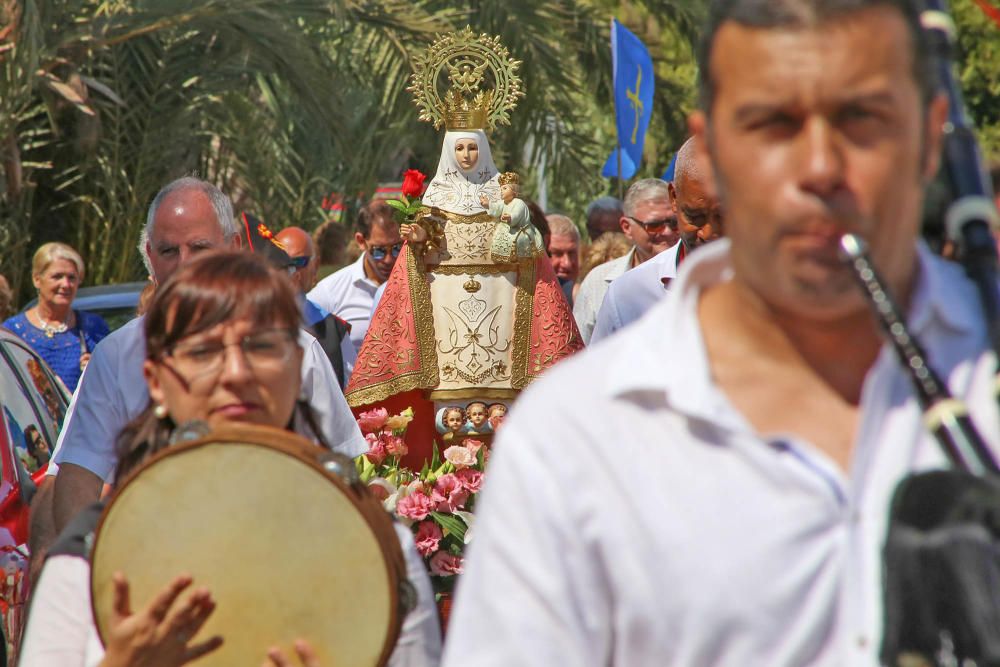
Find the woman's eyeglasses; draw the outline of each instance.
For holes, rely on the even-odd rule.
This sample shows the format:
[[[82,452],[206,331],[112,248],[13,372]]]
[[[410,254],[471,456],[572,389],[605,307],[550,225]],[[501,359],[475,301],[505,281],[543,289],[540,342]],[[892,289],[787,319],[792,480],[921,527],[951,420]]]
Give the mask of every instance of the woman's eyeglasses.
[[[389,246],[368,246],[368,252],[374,261],[381,261],[390,253],[394,259],[399,256],[403,244],[402,242]]]
[[[236,342],[227,344],[220,341],[206,341],[187,343],[181,342],[171,348],[164,356],[170,359],[173,370],[188,382],[210,376],[215,377],[224,366],[226,348],[235,345],[240,347],[246,361],[254,372],[265,372],[282,368],[291,357],[296,344],[293,332],[287,329],[273,329],[258,332],[247,336]]]
[[[625,216],[630,220],[643,228],[645,232],[655,234],[663,232],[668,227],[673,231],[678,230],[678,224],[675,217],[665,218],[660,220],[642,221],[630,216]]]

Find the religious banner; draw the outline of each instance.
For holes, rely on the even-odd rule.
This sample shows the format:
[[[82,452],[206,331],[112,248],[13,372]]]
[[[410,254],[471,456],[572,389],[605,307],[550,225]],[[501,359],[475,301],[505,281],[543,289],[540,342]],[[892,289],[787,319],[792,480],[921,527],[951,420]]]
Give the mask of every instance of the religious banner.
[[[645,135],[652,115],[654,84],[653,64],[648,50],[638,38],[616,20],[612,18],[611,40],[617,136],[617,146],[612,152],[602,170],[602,176],[626,179],[634,176],[641,162]]]

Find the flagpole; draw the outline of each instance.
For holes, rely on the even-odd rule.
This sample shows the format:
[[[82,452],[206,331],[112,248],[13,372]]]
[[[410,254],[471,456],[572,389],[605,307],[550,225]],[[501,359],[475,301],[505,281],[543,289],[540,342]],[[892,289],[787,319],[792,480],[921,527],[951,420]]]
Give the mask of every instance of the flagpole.
[[[617,68],[616,33],[614,23],[614,17],[612,17],[610,22],[611,26],[611,39],[613,70],[612,95],[613,117],[615,121],[616,146],[617,168],[616,174],[618,186],[618,194],[620,200],[624,201],[624,192],[622,174],[622,165],[621,156],[622,150],[618,125],[617,106]]]

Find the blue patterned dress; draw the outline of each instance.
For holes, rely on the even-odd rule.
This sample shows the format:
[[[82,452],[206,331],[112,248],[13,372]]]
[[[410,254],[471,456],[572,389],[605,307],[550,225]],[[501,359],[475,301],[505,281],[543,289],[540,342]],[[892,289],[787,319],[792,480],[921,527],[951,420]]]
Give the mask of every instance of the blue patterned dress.
[[[74,391],[82,373],[80,366],[80,358],[84,351],[92,352],[97,343],[110,333],[108,326],[101,316],[81,311],[74,311],[76,316],[76,327],[48,338],[43,329],[37,327],[30,322],[23,312],[4,321],[3,326],[11,330],[21,338],[45,360],[54,373],[60,377],[70,392]]]

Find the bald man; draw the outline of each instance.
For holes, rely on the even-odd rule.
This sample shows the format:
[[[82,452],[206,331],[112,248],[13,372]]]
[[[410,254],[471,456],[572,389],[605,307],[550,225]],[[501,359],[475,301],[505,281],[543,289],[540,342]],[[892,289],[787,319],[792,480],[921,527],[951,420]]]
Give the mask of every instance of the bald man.
[[[673,181],[669,183],[673,210],[677,217],[680,242],[636,268],[626,272],[612,282],[599,311],[591,340],[593,344],[638,319],[665,294],[677,272],[680,263],[691,250],[721,237],[723,232],[723,219],[721,206],[716,195],[709,167],[696,156],[693,140],[689,138],[677,153]]]
[[[676,157],[674,180],[668,184],[671,196],[673,210],[678,219],[678,227],[686,252],[723,236],[721,205],[714,191],[709,166],[695,156],[693,139],[688,139],[679,150]]]
[[[293,271],[290,276],[299,294],[304,323],[307,330],[315,336],[328,357],[342,388],[346,386],[356,358],[356,350],[349,336],[351,327],[346,321],[326,311],[307,298],[306,294],[314,285],[318,266],[318,262],[311,235],[299,227],[292,226],[284,229],[275,235],[275,239],[283,245],[292,262]]]

